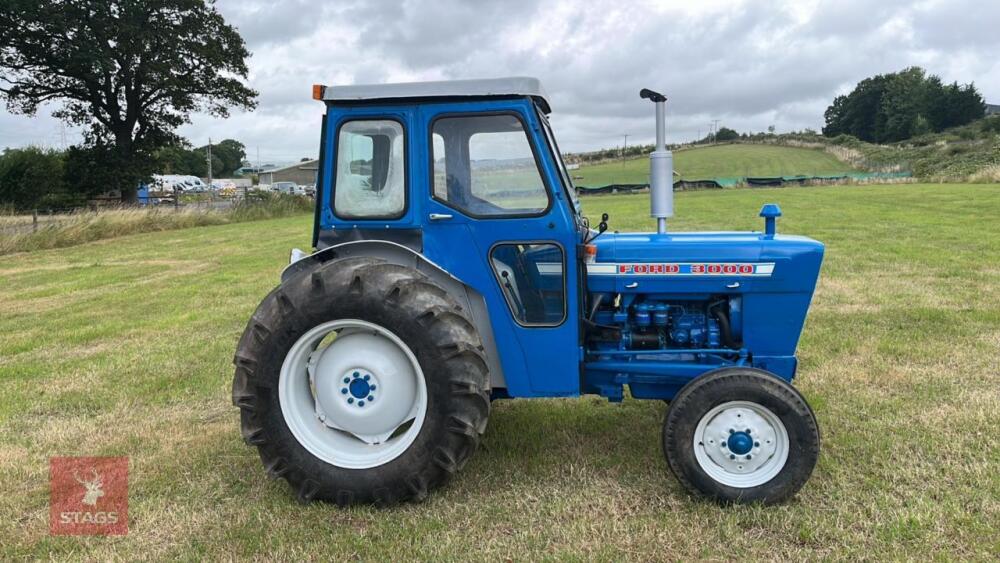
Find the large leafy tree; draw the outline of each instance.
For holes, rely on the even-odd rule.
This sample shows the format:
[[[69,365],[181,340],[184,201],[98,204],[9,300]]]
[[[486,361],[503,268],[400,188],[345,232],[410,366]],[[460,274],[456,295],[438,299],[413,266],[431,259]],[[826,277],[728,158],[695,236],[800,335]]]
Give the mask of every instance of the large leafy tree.
[[[983,99],[973,84],[960,86],[956,83],[945,86],[939,77],[927,74],[920,67],[911,67],[895,73],[880,75],[862,80],[849,94],[836,97],[825,113],[826,124],[822,132],[828,136],[849,134],[869,142],[894,142],[932,131],[941,131],[948,128],[963,125],[983,117],[985,109]]]
[[[94,166],[114,166],[108,187],[121,190],[124,201],[134,200],[137,183],[152,172],[154,151],[178,140],[174,132],[195,111],[226,117],[230,108],[253,109],[257,93],[246,85],[248,49],[236,29],[226,23],[212,1],[196,0],[0,0],[0,93],[11,112],[33,115],[41,105],[51,102],[62,104],[53,115],[75,125],[84,126]]]

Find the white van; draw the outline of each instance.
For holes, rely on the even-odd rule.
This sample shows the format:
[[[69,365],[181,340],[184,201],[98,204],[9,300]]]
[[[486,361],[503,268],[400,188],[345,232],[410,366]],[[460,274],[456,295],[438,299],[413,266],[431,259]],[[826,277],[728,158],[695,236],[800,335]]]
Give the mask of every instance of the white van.
[[[286,181],[281,181],[279,182],[275,182],[271,185],[272,191],[292,195],[303,195],[305,191],[294,182]]]

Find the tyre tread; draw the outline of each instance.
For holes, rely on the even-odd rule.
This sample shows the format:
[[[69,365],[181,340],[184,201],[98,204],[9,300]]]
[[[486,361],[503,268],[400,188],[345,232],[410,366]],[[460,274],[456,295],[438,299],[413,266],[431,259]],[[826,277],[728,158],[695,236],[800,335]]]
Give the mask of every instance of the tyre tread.
[[[319,264],[313,269],[294,274],[265,298],[251,318],[234,356],[233,404],[241,410],[241,434],[246,442],[257,447],[268,475],[286,480],[302,503],[320,498],[344,506],[366,503],[387,506],[410,500],[422,501],[430,490],[444,483],[463,466],[479,444],[487,425],[490,405],[488,392],[489,372],[482,343],[474,325],[454,298],[425,275],[413,269],[372,258],[340,258]],[[378,310],[373,313],[390,319],[402,314],[434,340],[434,345],[421,348],[445,369],[440,370],[448,397],[439,416],[441,433],[429,455],[420,456],[407,475],[388,478],[384,466],[357,472],[355,478],[333,478],[325,474],[322,467],[334,468],[316,458],[304,459],[292,446],[279,440],[277,431],[265,421],[275,419],[276,391],[277,373],[264,373],[264,367],[277,361],[269,355],[282,342],[317,323],[302,323],[318,309],[329,315],[346,301],[365,303]]]

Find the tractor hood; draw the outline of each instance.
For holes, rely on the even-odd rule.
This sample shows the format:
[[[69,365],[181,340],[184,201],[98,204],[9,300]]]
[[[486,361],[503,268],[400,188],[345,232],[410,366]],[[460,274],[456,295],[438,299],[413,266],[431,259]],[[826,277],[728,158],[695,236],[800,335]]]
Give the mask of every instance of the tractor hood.
[[[597,248],[597,263],[611,262],[647,263],[710,262],[751,262],[763,259],[787,258],[803,254],[815,254],[822,258],[823,244],[806,237],[791,235],[780,235],[770,236],[755,232],[706,232],[676,233],[665,234],[647,233],[605,233],[592,242]]]
[[[679,291],[730,292],[738,285],[740,293],[751,290],[804,292],[811,294],[816,283],[824,251],[823,244],[810,238],[792,235],[771,235],[755,232],[703,232],[699,233],[604,233],[591,243],[597,247],[596,262],[588,265],[588,285],[592,291],[621,291],[634,287],[633,281],[646,280],[635,290],[658,291]]]

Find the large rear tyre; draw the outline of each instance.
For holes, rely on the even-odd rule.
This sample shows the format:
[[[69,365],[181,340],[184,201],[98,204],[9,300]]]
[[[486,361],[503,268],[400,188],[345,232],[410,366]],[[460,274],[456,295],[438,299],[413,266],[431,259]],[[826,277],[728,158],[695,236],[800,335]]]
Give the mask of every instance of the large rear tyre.
[[[686,385],[672,401],[664,423],[663,448],[670,470],[689,491],[723,502],[772,504],[786,500],[795,494],[808,479],[818,459],[820,438],[815,416],[800,393],[785,381],[764,370],[740,367],[720,369],[698,377]]]
[[[284,478],[303,501],[319,499],[346,505],[365,503],[388,505],[411,499],[420,500],[461,468],[477,446],[489,418],[488,371],[478,333],[459,304],[428,277],[412,269],[369,258],[338,259],[292,277],[266,297],[248,323],[234,359],[233,403],[241,409],[241,429],[245,442],[256,446],[269,475]]]

